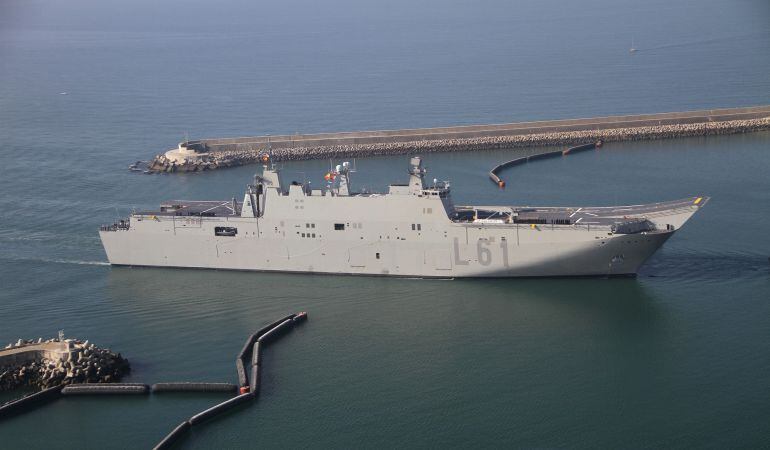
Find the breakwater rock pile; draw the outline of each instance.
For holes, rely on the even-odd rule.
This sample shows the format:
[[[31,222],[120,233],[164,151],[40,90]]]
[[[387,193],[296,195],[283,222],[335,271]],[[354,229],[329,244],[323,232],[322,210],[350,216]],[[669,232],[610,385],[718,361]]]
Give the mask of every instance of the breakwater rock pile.
[[[24,386],[46,389],[55,386],[82,383],[107,383],[116,382],[131,371],[129,362],[118,353],[98,347],[86,341],[71,339],[62,340],[52,339],[45,341],[39,339],[35,341],[21,340],[7,346],[0,353],[0,390],[9,390]]]
[[[273,161],[284,161],[375,156],[383,155],[420,154],[440,152],[472,151],[553,146],[572,146],[600,140],[608,142],[648,140],[684,137],[746,133],[770,129],[770,116],[752,119],[657,125],[602,128],[574,131],[557,131],[538,133],[489,136],[485,137],[425,139],[401,142],[396,139],[383,138],[383,142],[359,144],[310,145],[313,141],[294,140],[291,147],[269,147]],[[260,154],[269,148],[262,142],[243,142],[223,144],[199,141],[195,144],[201,151],[201,157],[179,163],[172,162],[163,155],[158,155],[149,163],[148,173],[193,172],[258,163]]]
[[[146,173],[162,173],[185,172],[197,172],[214,169],[222,167],[228,167],[246,164],[237,162],[226,156],[216,153],[212,155],[207,154],[193,159],[188,159],[183,162],[174,161],[168,158],[163,154],[155,156],[147,165]],[[256,152],[254,156],[256,163]]]

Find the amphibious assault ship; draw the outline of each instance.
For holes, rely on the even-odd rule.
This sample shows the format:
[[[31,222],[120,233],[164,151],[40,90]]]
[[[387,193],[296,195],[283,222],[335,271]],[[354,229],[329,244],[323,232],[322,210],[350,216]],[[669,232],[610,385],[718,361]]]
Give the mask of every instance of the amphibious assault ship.
[[[307,183],[292,182],[284,185],[280,172],[264,155],[262,171],[247,188],[242,201],[171,201],[163,203],[157,211],[134,212],[126,219],[101,228],[100,237],[111,265],[197,268],[312,273],[454,278],[460,277],[630,276],[706,202],[706,196],[652,204],[614,207],[455,206],[448,182],[426,183],[421,157],[411,157],[408,184],[392,184],[385,193],[355,193],[350,186],[351,166],[345,162],[326,174],[326,189],[314,189]]]

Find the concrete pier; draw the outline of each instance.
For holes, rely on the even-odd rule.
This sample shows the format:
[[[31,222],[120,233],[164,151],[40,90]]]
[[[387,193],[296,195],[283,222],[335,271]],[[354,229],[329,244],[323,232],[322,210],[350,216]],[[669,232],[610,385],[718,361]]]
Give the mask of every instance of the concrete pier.
[[[148,172],[192,172],[257,163],[259,154],[269,149],[274,161],[317,159],[458,151],[470,151],[549,146],[569,146],[600,140],[607,142],[743,133],[770,129],[770,105],[763,106],[664,113],[501,124],[415,129],[368,131],[297,135],[286,135],[194,140],[181,144],[179,148],[155,157],[148,165]]]

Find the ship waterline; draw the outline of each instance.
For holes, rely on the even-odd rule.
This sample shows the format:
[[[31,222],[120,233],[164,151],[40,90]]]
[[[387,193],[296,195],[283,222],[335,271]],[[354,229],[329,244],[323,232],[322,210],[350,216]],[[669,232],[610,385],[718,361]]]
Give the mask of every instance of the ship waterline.
[[[443,278],[470,277],[615,276],[634,276],[643,263],[709,199],[703,196],[668,202],[620,207],[574,207],[458,206],[452,202],[449,183],[434,181],[433,186],[426,186],[421,158],[412,158],[408,185],[391,185],[387,194],[351,193],[349,165],[341,165],[329,174],[329,189],[323,190],[293,182],[284,190],[279,172],[266,166],[247,191],[242,202],[174,201],[164,203],[158,211],[133,213],[127,220],[102,228],[99,234],[111,265],[168,267]]]

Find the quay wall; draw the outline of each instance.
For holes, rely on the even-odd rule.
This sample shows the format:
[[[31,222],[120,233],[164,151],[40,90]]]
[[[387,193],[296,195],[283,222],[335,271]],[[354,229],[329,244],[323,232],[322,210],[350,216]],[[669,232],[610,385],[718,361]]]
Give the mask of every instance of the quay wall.
[[[607,142],[740,133],[770,129],[770,105],[753,107],[636,115],[485,125],[416,129],[350,132],[301,135],[286,135],[194,140],[187,142],[188,146],[201,154],[199,159],[183,164],[172,163],[159,154],[149,165],[149,172],[197,171],[255,163],[259,152],[269,149],[274,160],[293,160],[456,151],[466,151],[583,144],[601,139]]]

